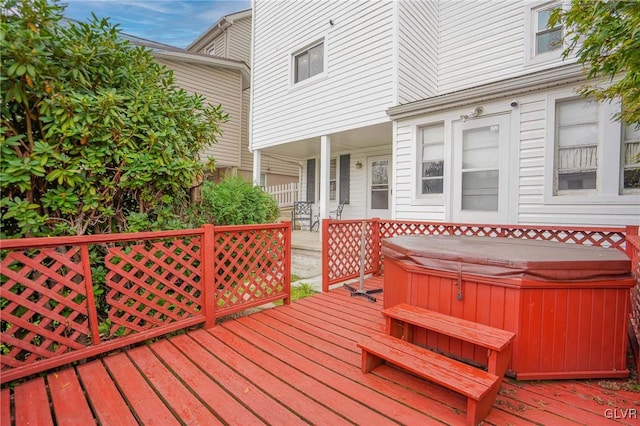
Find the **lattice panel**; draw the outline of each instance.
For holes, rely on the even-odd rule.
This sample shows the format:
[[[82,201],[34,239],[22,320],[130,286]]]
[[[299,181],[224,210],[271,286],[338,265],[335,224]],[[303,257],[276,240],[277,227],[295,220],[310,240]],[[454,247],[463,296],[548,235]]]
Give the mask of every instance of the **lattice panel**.
[[[625,236],[624,232],[589,230],[567,230],[547,228],[513,228],[503,227],[504,231],[504,236],[514,238],[551,241],[603,247],[608,248],[615,248],[624,251],[625,243]]]
[[[286,236],[280,228],[271,230],[244,230],[216,233],[215,255],[216,263],[216,290],[215,294],[216,312],[221,313],[242,305],[252,304],[260,300],[285,293],[285,275],[287,263],[287,254],[284,249]]]
[[[328,263],[326,267],[329,272],[329,278],[330,282],[338,278],[356,275],[360,273],[360,266],[362,222],[347,222],[333,223],[329,223],[328,232],[325,236],[329,248]],[[371,272],[374,269],[372,253],[379,248],[374,246],[375,241],[373,233],[373,227],[371,223],[367,221],[365,232],[366,232],[365,261],[365,271]]]
[[[189,239],[164,241],[121,247],[111,247],[105,259],[105,265],[108,271],[106,277],[106,285],[110,289],[107,295],[107,302],[110,306],[108,317],[111,323],[110,336],[120,336],[142,331],[192,317],[201,314],[202,301],[200,247],[200,238],[193,237]]]
[[[4,254],[0,267],[1,343],[1,370],[18,367],[29,364],[90,345],[90,337],[86,290],[81,257],[79,247],[63,247],[13,251]]]

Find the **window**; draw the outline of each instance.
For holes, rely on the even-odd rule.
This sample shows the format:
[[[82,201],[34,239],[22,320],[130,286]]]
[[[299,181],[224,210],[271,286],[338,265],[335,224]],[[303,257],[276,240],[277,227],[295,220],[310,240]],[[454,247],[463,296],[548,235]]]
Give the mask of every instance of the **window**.
[[[629,124],[623,127],[623,144],[622,148],[623,162],[623,183],[622,185],[623,191],[636,190],[640,189],[640,129],[633,124]]]
[[[335,158],[330,160],[330,164],[329,189],[330,193],[329,198],[331,200],[336,200],[337,187],[336,186],[337,184],[336,179],[337,165],[337,161]]]
[[[462,147],[462,164],[461,171],[462,175],[461,200],[461,210],[490,211],[497,211],[499,198],[499,125],[490,125],[463,130]]]
[[[316,75],[321,74],[324,70],[324,41],[320,41],[319,43],[314,44],[307,48],[293,55],[294,77],[294,83],[300,82]]]
[[[555,10],[560,8],[560,5],[556,3],[539,8],[534,10],[535,18],[535,30],[534,34],[535,56],[553,51],[562,48],[562,41],[563,33],[561,24],[550,28],[548,26],[551,13]]]
[[[565,191],[586,190],[597,189],[599,132],[599,124],[598,120],[599,110],[597,102],[591,100],[576,99],[565,101],[557,102],[556,106],[555,153],[555,194]]]
[[[316,199],[315,197],[316,181],[316,164],[315,159],[307,159],[306,176],[306,201],[311,201],[309,202],[315,203]]]
[[[535,64],[552,60],[561,60],[560,53],[563,47],[562,41],[563,37],[563,28],[561,24],[553,27],[548,27],[551,14],[555,10],[561,8],[561,2],[555,1],[539,1],[525,5],[525,50],[525,64]]]
[[[421,137],[421,151],[419,167],[421,171],[420,186],[419,190],[421,195],[434,194],[443,194],[444,154],[444,124],[439,124],[420,129]]]

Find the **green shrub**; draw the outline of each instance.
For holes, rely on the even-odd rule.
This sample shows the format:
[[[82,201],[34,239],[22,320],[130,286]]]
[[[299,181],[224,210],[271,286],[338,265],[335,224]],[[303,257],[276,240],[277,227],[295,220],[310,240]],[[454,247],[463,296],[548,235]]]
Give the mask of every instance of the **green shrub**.
[[[279,216],[279,210],[276,202],[270,195],[251,183],[246,181],[239,177],[228,177],[219,183],[205,182],[202,187],[202,199],[200,205],[194,207],[192,214],[193,225],[197,227],[204,223],[212,223],[216,225],[234,225],[268,223],[275,222]]]

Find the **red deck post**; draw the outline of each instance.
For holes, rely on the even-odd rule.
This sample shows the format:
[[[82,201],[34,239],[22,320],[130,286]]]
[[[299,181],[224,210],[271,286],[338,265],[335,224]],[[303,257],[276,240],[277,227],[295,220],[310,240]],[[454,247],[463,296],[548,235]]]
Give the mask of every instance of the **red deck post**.
[[[284,232],[285,238],[285,270],[284,275],[285,285],[287,296],[284,303],[288,306],[291,302],[291,260],[292,252],[291,254],[292,232],[292,222],[285,222],[286,227]]]
[[[81,252],[83,272],[86,291],[87,303],[87,307],[92,340],[92,344],[96,345],[100,343],[100,339],[96,306],[93,291],[93,284],[90,261],[90,256],[87,243],[81,246]]]
[[[372,254],[371,252],[372,257],[373,275],[380,275],[382,267],[380,261],[381,257],[380,255],[381,247],[380,224],[380,218],[374,218],[371,220],[372,232]]]
[[[637,225],[627,225],[625,231],[625,241],[627,236],[635,236],[640,235],[639,232],[640,227]],[[626,245],[625,243],[625,252],[629,258],[633,259],[633,251],[631,246],[632,245],[627,243]]]
[[[329,292],[329,252],[329,243],[328,245],[329,234],[328,232],[331,219],[325,219],[321,221],[322,225],[322,292]]]
[[[215,324],[216,315],[215,314],[215,292],[216,288],[215,277],[215,251],[214,247],[215,241],[215,226],[206,223],[203,227],[203,236],[201,252],[202,270],[202,305],[205,316],[205,328],[212,328]]]

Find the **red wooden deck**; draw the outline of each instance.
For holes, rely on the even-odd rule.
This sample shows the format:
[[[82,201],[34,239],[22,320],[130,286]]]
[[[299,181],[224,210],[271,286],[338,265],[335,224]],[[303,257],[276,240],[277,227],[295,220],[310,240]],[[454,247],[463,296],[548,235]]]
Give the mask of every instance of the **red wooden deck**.
[[[289,425],[309,423],[318,424],[463,424],[465,417],[465,402],[462,396],[385,365],[364,376],[360,370],[360,353],[355,344],[364,336],[384,330],[381,293],[376,304],[348,294],[343,288],[245,317],[227,321],[209,330],[199,329],[57,371],[1,390],[0,425],[15,425],[160,424],[240,425],[259,424]],[[635,410],[640,410],[640,393],[617,389],[624,381],[606,381],[606,387],[595,381],[516,382],[506,379],[486,424],[505,425],[547,424],[639,424]],[[368,286],[382,286],[382,279],[368,280]]]

